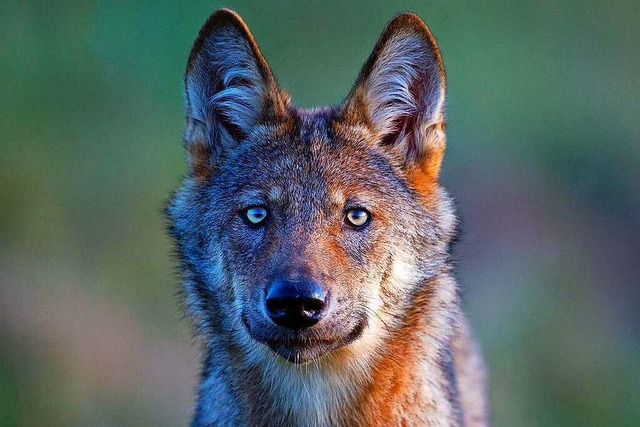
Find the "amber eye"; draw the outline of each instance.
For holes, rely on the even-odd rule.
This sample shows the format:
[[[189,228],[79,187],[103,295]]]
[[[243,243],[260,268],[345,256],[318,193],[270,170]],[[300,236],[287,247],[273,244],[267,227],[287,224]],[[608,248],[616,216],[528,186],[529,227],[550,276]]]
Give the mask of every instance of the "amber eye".
[[[346,215],[346,219],[347,223],[355,227],[360,227],[366,224],[370,217],[370,213],[365,210],[360,208],[354,208],[356,209],[351,209],[347,211]]]
[[[267,212],[266,208],[257,206],[259,207],[251,207],[245,210],[245,215],[247,220],[252,224],[256,225],[264,221],[267,216]]]

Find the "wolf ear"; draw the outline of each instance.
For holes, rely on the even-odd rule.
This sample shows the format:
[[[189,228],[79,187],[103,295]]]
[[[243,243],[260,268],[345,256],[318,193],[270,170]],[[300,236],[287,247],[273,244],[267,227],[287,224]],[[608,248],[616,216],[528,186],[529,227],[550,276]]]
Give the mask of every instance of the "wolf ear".
[[[275,121],[287,109],[288,99],[285,93],[280,91],[275,80],[250,31],[240,16],[228,9],[220,9],[213,13],[202,27],[190,53],[185,78],[185,96],[187,125],[185,133],[185,144],[188,151],[191,170],[194,175],[207,177],[228,149],[232,148],[245,138],[257,124]]]
[[[436,42],[429,29],[417,15],[410,13],[402,13],[389,22],[364,66],[351,92],[343,105],[343,117],[349,123],[367,126],[375,136],[378,143],[396,152],[407,167],[417,167],[427,175],[422,178],[437,179],[445,144],[444,124],[445,82],[444,66]]]

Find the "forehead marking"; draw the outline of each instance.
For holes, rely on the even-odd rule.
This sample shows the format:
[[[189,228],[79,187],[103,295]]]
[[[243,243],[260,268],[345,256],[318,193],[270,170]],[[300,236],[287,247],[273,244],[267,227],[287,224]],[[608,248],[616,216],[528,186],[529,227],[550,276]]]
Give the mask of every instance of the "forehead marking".
[[[345,194],[344,193],[342,189],[338,188],[336,189],[329,189],[329,195],[333,204],[341,206],[345,204],[346,200]]]
[[[282,194],[282,188],[278,186],[275,186],[271,187],[268,193],[268,197],[270,201],[275,202],[273,201],[277,201],[281,198]]]

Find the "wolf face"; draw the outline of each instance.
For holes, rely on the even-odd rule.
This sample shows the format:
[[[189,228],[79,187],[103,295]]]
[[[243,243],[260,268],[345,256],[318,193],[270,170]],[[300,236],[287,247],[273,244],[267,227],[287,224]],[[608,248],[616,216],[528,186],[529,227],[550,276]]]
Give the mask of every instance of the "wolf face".
[[[306,363],[326,355],[337,357],[349,349],[366,348],[355,357],[373,353],[385,334],[398,327],[415,294],[440,272],[448,269],[448,246],[456,226],[450,201],[437,180],[445,144],[444,125],[445,73],[437,45],[425,24],[413,14],[398,15],[386,28],[345,101],[340,105],[309,110],[292,107],[288,95],[281,90],[246,25],[233,11],[221,10],[212,15],[202,28],[190,54],[185,80],[187,126],[184,139],[189,161],[189,172],[167,209],[184,274],[186,306],[209,345],[230,345],[244,358],[268,354],[296,363]]]

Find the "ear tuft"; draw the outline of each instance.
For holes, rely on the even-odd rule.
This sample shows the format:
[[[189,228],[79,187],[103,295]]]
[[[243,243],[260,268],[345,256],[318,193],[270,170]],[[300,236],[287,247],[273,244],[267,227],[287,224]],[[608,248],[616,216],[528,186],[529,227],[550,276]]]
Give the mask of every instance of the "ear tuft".
[[[378,138],[378,142],[383,146],[391,148],[403,158],[407,164],[423,161],[428,157],[441,156],[444,146],[444,109],[446,77],[440,53],[435,40],[428,28],[417,15],[410,13],[403,13],[391,20],[380,37],[371,55],[365,64],[350,95],[345,102],[343,109],[347,121],[366,123]]]

